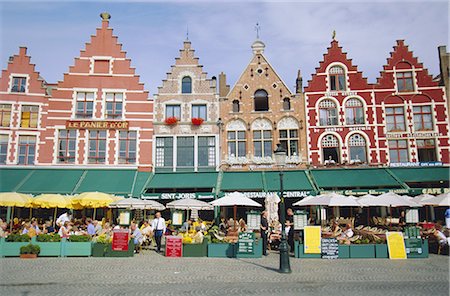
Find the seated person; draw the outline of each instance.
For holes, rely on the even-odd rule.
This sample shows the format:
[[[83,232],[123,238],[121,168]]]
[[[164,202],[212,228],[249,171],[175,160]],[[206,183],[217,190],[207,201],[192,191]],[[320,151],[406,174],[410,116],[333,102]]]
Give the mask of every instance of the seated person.
[[[337,237],[339,235],[340,231],[339,223],[335,220],[333,219],[331,227],[332,235],[332,237]]]
[[[338,241],[342,242],[345,244],[349,245],[350,243],[350,238],[353,237],[354,233],[352,229],[351,224],[346,224],[346,225],[343,231],[337,239],[338,239]]]
[[[438,224],[436,226],[435,232],[434,230],[433,234],[436,238],[436,239],[441,246],[449,245],[450,240],[442,231],[442,226]]]
[[[246,222],[242,219],[240,219],[239,222],[239,232],[245,232],[247,231],[247,227]]]
[[[131,228],[131,237],[133,240],[135,247],[135,252],[138,253],[139,253],[139,248],[143,241],[143,236],[140,230],[137,226],[137,224],[133,222],[131,225],[130,230]]]
[[[192,220],[191,219],[187,219],[189,220],[185,221],[180,229],[181,232],[189,232],[189,231],[191,228],[192,224]]]
[[[219,232],[225,234],[226,234],[227,230],[227,223],[225,218],[223,217],[222,216],[221,221],[219,225]]]
[[[191,241],[195,244],[199,244],[203,243],[204,235],[200,227],[198,225],[195,230],[196,230],[196,233],[194,237],[193,236],[193,241]]]

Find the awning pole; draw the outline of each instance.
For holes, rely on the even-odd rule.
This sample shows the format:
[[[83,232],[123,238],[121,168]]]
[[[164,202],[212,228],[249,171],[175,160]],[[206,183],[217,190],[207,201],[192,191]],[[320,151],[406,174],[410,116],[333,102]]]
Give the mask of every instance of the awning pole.
[[[10,234],[12,231],[13,222],[14,214],[14,205],[12,208],[10,222]]]
[[[234,205],[233,211],[234,217],[234,231],[236,231],[236,223],[237,209],[237,205]]]
[[[55,227],[56,223],[56,219],[57,211],[58,207],[55,207],[54,216],[53,223],[53,227]]]

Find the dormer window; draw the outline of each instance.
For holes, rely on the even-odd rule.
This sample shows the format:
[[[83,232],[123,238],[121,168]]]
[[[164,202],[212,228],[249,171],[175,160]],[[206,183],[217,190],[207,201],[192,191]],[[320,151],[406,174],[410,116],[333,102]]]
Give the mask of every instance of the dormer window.
[[[267,111],[269,110],[268,93],[264,90],[260,89],[262,90],[257,90],[254,95],[254,110],[257,111]]]
[[[346,89],[346,85],[345,72],[343,68],[339,66],[335,66],[328,70],[330,71],[329,72],[330,90],[333,91],[345,91]]]
[[[405,72],[397,72],[396,74],[397,88],[398,92],[410,92],[414,91],[413,77],[413,73],[412,71],[409,71]]]
[[[187,94],[192,93],[192,81],[191,77],[187,76],[186,76],[182,78],[182,92],[183,94]]]
[[[27,78],[25,77],[13,77],[12,79],[12,83],[11,92],[25,93],[26,89],[26,82]]]

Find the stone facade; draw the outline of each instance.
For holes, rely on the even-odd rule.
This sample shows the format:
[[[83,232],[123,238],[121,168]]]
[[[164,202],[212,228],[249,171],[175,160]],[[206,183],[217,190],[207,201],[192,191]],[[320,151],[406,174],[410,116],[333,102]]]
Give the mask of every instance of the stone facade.
[[[221,91],[220,106],[221,121],[223,125],[221,132],[221,169],[226,170],[269,169],[274,168],[273,152],[276,148],[276,143],[281,143],[288,151],[287,168],[297,168],[306,162],[306,139],[304,125],[304,105],[301,90],[301,79],[297,78],[298,92],[294,95],[272,67],[263,53],[265,45],[262,41],[258,40],[252,44],[253,55],[251,60],[236,83],[229,93],[225,94],[227,89],[225,76],[221,75],[220,87]]]
[[[45,131],[45,119],[47,115],[48,107],[48,96],[46,90],[46,83],[35,69],[35,65],[30,63],[31,58],[27,54],[27,47],[20,47],[19,54],[10,57],[8,64],[7,69],[2,71],[0,82],[0,165],[31,165],[38,164],[39,155],[43,153],[39,148],[46,142],[41,136],[41,132]]]
[[[191,41],[185,40],[180,53],[166,78],[158,89],[158,93],[155,97],[155,110],[154,157],[155,171],[191,171],[216,170],[219,162],[219,128],[217,124],[219,117],[219,109],[218,96],[216,88],[216,77],[208,78],[207,73],[203,71],[203,66],[199,64],[199,59],[195,56],[195,52],[191,47]]]

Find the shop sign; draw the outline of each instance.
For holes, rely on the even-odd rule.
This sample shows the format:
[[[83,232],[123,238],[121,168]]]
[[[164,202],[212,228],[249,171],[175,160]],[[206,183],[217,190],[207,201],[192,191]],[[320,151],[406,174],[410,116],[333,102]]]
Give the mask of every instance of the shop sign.
[[[421,193],[424,194],[428,194],[435,195],[439,194],[450,193],[450,188],[425,188],[427,189],[422,189]]]
[[[113,231],[112,250],[115,251],[128,251],[129,234],[129,230],[127,229],[114,229]]]
[[[238,248],[237,252],[240,254],[253,254],[254,252],[255,238],[255,234],[252,232],[240,232],[238,236]]]
[[[70,121],[66,121],[66,128],[69,129],[89,129],[104,130],[117,129],[124,130],[128,130],[129,126],[129,122],[127,121],[76,121],[68,120]]]
[[[285,198],[302,198],[310,195],[310,191],[284,191],[283,194]],[[246,197],[251,198],[265,198],[268,196],[273,195],[278,193],[276,192],[242,192]]]
[[[182,249],[183,245],[182,242],[182,238],[177,236],[166,236],[165,239],[166,253],[166,257],[182,257]]]
[[[188,198],[197,199],[214,199],[215,197],[214,193],[209,193],[205,192],[207,193],[165,193],[149,194],[142,196],[142,199],[165,199],[169,200],[182,199],[190,199]]]
[[[444,164],[441,162],[403,162],[401,163],[390,163],[390,167],[430,167],[441,166]]]
[[[442,136],[442,134],[437,132],[426,132],[424,133],[420,132],[416,132],[414,133],[390,133],[386,134],[386,138],[421,138],[425,137],[425,138]]]
[[[402,232],[387,232],[386,235],[389,254],[389,258],[392,259],[407,259],[405,244],[403,234]]]
[[[339,247],[338,240],[335,238],[322,238],[321,243],[321,257],[325,259],[338,259],[339,251]]]
[[[305,226],[304,229],[304,239],[305,237],[304,252],[306,254],[321,254],[321,226]]]

